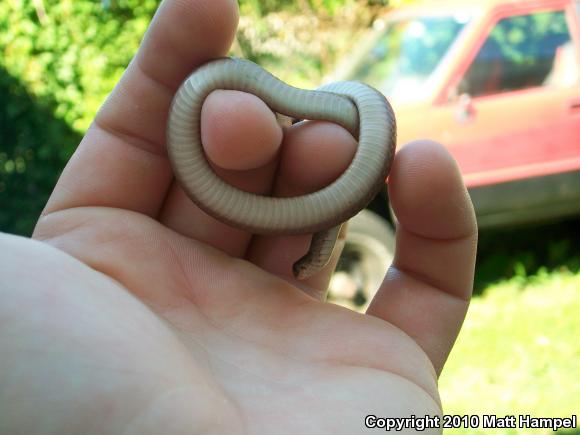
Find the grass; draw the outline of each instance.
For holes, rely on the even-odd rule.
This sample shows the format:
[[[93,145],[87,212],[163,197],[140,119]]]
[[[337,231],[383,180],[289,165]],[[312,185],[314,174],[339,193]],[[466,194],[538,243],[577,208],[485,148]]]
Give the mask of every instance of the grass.
[[[524,276],[521,272],[512,278],[486,288],[482,295],[473,299],[466,321],[440,380],[441,395],[445,414],[475,415],[490,414],[499,416],[528,414],[534,417],[569,417],[580,412],[580,273],[573,273],[565,270],[550,273],[541,268],[534,276]],[[455,430],[451,433],[530,433],[539,434],[552,432],[547,430],[499,429],[495,430],[481,429]],[[580,430],[562,431],[558,433],[580,433]]]

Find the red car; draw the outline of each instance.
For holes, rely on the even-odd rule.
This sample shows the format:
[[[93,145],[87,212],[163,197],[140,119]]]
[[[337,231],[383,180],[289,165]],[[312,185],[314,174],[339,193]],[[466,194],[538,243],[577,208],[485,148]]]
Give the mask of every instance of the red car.
[[[364,81],[385,93],[393,103],[398,121],[399,147],[412,140],[427,138],[439,141],[447,147],[459,164],[473,201],[480,228],[546,220],[580,213],[580,2],[571,0],[479,0],[475,1],[433,0],[398,9],[375,22],[374,29],[331,79],[352,79]],[[377,222],[373,235],[367,230],[367,241],[382,234],[383,245],[392,251],[393,243],[392,231],[386,222]],[[359,259],[379,256],[379,251],[373,252],[363,243],[354,241],[351,247]],[[381,207],[376,201],[371,208]]]

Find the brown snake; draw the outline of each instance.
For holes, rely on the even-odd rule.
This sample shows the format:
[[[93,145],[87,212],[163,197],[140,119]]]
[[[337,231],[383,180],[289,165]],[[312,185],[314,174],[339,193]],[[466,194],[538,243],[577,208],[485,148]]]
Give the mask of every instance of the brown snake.
[[[313,275],[324,267],[329,260],[341,225],[364,208],[381,189],[389,172],[394,155],[396,142],[396,126],[394,112],[385,97],[377,90],[358,82],[340,82],[326,85],[315,91],[298,89],[288,85],[250,61],[228,58],[222,58],[205,64],[192,73],[182,84],[174,98],[170,111],[167,133],[168,152],[176,177],[189,197],[204,211],[226,224],[257,234],[269,235],[284,234],[314,234],[309,250],[293,267],[294,275],[300,279]],[[267,197],[246,192],[229,185],[214,173],[205,156],[201,139],[201,108],[207,96],[217,89],[242,91],[259,96],[274,112],[299,119],[324,120],[336,123],[347,129],[359,142],[356,153],[350,165],[333,183],[313,193],[287,198]]]

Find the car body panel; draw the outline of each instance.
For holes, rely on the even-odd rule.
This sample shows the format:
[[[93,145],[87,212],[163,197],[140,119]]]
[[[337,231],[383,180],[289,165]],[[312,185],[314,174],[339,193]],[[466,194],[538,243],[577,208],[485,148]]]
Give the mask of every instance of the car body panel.
[[[568,23],[573,38],[577,38],[577,22],[569,17],[575,15],[570,9],[571,1],[556,1],[512,2],[508,4],[497,1],[481,3],[496,5],[497,9],[486,15],[478,16],[464,34],[452,56],[454,61],[447,61],[447,72],[435,87],[439,91],[422,104],[395,106],[400,126],[399,130],[400,146],[413,140],[429,138],[446,144],[458,163],[469,187],[490,184],[533,176],[580,169],[580,82],[575,86],[560,88],[539,87],[474,98],[467,102],[448,98],[483,44],[491,29],[501,18],[538,11],[550,11],[568,8]]]
[[[385,17],[385,24],[413,18],[464,14],[466,23],[422,88],[420,97],[409,101],[392,100],[398,123],[398,147],[418,139],[432,139],[444,144],[457,161],[472,197],[481,226],[508,224],[580,213],[580,28],[579,23],[580,3],[572,0],[479,0],[475,1],[437,0],[419,2],[413,6],[401,8]],[[472,96],[460,91],[470,67],[484,50],[493,29],[532,13],[529,22],[539,26],[545,17],[560,20],[559,33],[544,33],[537,39],[529,38],[541,61],[546,60],[542,82],[517,89],[501,89],[497,92]],[[487,80],[493,78],[493,70],[481,76]],[[510,70],[503,70],[504,77],[510,77]],[[512,65],[504,59],[504,67]],[[546,55],[540,50],[548,50],[550,54]],[[365,48],[372,47],[373,39]]]

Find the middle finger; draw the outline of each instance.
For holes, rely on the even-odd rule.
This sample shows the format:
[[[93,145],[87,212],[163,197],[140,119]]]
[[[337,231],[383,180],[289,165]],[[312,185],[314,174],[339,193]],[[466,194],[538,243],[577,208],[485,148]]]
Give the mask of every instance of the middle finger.
[[[283,134],[274,114],[261,100],[250,94],[237,91],[225,91],[219,90],[209,95],[203,105],[201,119],[204,151],[215,172],[225,181],[235,187],[253,193],[265,195],[270,193],[277,165],[277,157]],[[160,218],[162,223],[181,234],[203,242],[236,257],[243,257],[253,234],[229,226],[208,215],[188,198],[178,182],[174,181],[167,196]]]

